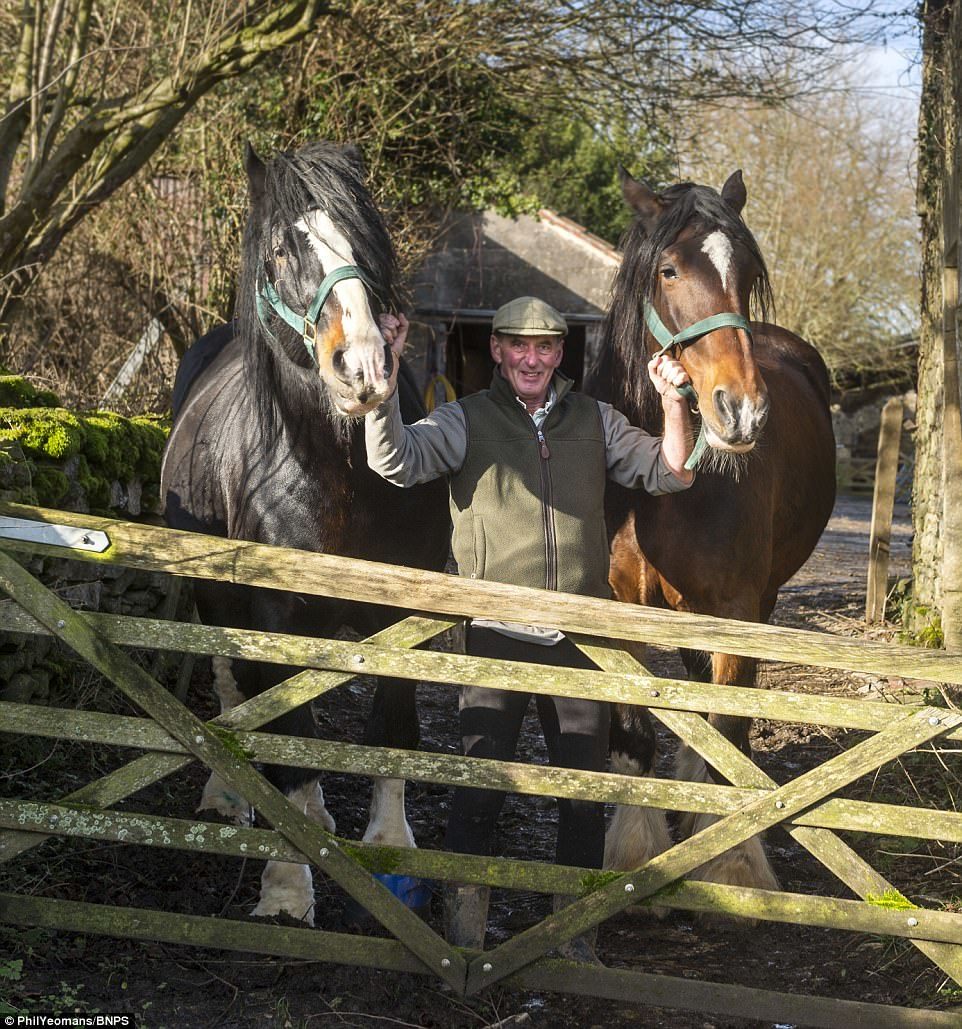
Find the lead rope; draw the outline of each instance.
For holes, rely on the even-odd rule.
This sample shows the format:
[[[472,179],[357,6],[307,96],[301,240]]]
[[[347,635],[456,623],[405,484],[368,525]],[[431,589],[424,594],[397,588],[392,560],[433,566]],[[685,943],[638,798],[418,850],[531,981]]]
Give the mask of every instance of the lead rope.
[[[644,306],[645,319],[649,330],[661,347],[654,356],[661,356],[676,347],[683,349],[684,344],[693,342],[717,328],[729,326],[742,329],[751,335],[750,323],[742,316],[732,313],[721,313],[702,320],[675,334],[671,334],[651,305],[646,302]],[[692,451],[684,465],[685,470],[691,471],[695,469],[707,446],[704,419],[701,416],[699,433]],[[692,413],[700,414],[698,397],[694,388],[689,382],[680,387],[675,387],[676,391],[688,400]]]

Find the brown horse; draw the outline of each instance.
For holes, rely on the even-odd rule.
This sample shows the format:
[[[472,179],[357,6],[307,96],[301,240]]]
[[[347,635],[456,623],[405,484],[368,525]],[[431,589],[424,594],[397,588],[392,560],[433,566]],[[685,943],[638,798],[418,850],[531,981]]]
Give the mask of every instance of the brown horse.
[[[827,368],[814,348],[799,337],[764,320],[771,303],[770,283],[758,245],[740,216],[747,195],[740,172],[735,172],[720,191],[684,182],[658,194],[623,171],[622,192],[637,216],[623,240],[623,257],[606,323],[600,360],[586,382],[586,391],[619,407],[633,422],[657,435],[661,430],[661,404],[643,369],[654,351],[673,349],[689,373],[696,396],[704,448],[698,460],[695,482],[688,491],[658,497],[609,485],[606,503],[612,547],[611,584],[617,600],[756,622],[769,620],[780,588],[810,556],[832,511],[835,491],[834,452]],[[663,812],[620,808],[608,833],[607,866],[634,869],[670,844]],[[654,758],[654,739],[644,708],[618,707],[612,733],[612,768],[631,774],[648,774]],[[777,889],[777,882],[757,837],[717,859],[697,872],[698,878]],[[690,677],[723,684],[754,685],[756,662],[748,657],[681,651]],[[708,720],[747,755],[750,719],[713,715]],[[725,781],[686,747],[675,768],[680,778]],[[712,816],[687,817],[683,829],[691,834],[713,820]],[[762,321],[746,321],[753,301]]]

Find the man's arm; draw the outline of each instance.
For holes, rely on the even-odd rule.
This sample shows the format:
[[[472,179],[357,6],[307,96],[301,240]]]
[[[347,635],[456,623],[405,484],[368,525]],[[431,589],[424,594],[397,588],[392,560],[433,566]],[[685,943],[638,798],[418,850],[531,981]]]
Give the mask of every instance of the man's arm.
[[[690,472],[684,479],[676,475],[665,460],[662,437],[656,437],[631,424],[623,414],[605,402],[597,401],[605,434],[607,474],[614,482],[631,489],[642,489],[654,495],[683,491],[694,480]]]
[[[375,472],[396,485],[406,487],[429,481],[457,470],[463,464],[467,442],[466,425],[462,409],[458,403],[443,404],[429,416],[411,425],[403,425],[396,390],[399,361],[406,342],[408,322],[404,315],[383,314],[380,318],[380,328],[385,341],[391,348],[395,358],[391,379],[392,394],[380,406],[365,416],[365,439],[368,465]]]
[[[396,392],[390,398],[365,417],[365,441],[369,468],[397,486],[408,487],[454,472],[462,466],[466,452],[467,435],[463,411],[458,403],[443,404],[425,418],[411,425],[403,425]]]

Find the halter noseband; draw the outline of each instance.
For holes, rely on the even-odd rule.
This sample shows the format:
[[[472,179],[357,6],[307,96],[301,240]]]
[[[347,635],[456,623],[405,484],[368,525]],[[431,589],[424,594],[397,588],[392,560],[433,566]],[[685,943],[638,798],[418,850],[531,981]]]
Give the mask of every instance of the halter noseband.
[[[651,304],[646,301],[644,305],[644,313],[647,326],[660,347],[654,356],[660,356],[675,348],[681,351],[709,333],[723,327],[731,327],[744,330],[751,338],[752,332],[749,321],[742,316],[731,312],[720,313],[701,320],[673,334],[668,330]],[[694,470],[707,445],[703,418],[699,434],[691,454],[684,465],[686,470]],[[675,387],[678,393],[685,397],[694,411],[698,411],[698,396],[692,385],[687,383],[680,387]]]
[[[338,282],[348,279],[358,279],[369,289],[370,281],[361,268],[355,265],[344,265],[328,273],[321,282],[307,311],[303,316],[296,313],[282,300],[275,287],[269,280],[265,280],[261,286],[256,297],[257,313],[266,331],[269,307],[293,329],[300,334],[313,363],[318,364],[316,352],[317,321],[324,306],[334,287]]]

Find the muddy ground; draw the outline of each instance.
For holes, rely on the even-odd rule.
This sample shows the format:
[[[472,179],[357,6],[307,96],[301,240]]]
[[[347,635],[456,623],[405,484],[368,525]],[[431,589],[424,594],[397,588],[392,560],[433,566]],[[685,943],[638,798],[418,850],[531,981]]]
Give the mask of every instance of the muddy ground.
[[[464,1001],[425,980],[366,970],[0,926],[0,998],[26,1013],[129,1012],[150,1027],[363,1026],[485,1027],[677,1027],[685,1029],[773,1024],[555,995],[501,991]],[[626,914],[601,927],[598,950],[607,965],[675,976],[879,1002],[942,1007],[962,1003],[962,994],[910,946],[890,939],[773,924],[711,924],[679,911],[660,921]],[[95,843],[52,842],[0,870],[0,889],[91,901],[244,919],[256,900],[259,864]],[[870,502],[865,498],[842,497],[817,553],[783,591],[774,619],[776,623],[862,636]],[[53,798],[111,770],[131,755],[38,740],[7,740],[0,761],[0,795]],[[848,835],[847,839],[915,901],[958,911],[962,892],[960,851],[930,843]],[[781,783],[833,755],[860,734],[759,722],[754,729],[755,756],[765,770]],[[947,756],[916,755],[854,789],[852,795],[952,808],[959,784]],[[918,699],[915,685],[893,680],[785,665],[762,668],[762,682],[770,687],[852,696]],[[506,855],[550,860],[553,849],[554,802],[512,796],[501,819],[499,848]],[[844,887],[782,831],[771,832],[767,844],[785,889],[847,897]],[[450,687],[421,687],[422,747],[427,750],[456,752],[456,703]],[[317,712],[327,736],[359,740],[369,695],[363,684],[329,694]],[[448,803],[447,788],[412,783],[409,787],[408,815],[421,846],[440,846]],[[129,808],[189,817],[204,778],[195,768],[131,799]],[[494,893],[489,940],[499,943],[547,913],[549,900],[536,894]],[[356,838],[366,822],[366,788],[349,776],[327,776],[323,786],[340,834]],[[339,890],[318,880],[318,927],[339,929],[344,907]],[[911,542],[908,512],[898,509],[893,549],[892,575],[908,575]],[[526,721],[522,745],[531,760],[546,761],[534,715]],[[681,676],[681,664],[673,653],[658,651],[651,660],[656,672]],[[77,697],[103,706],[103,695],[92,678],[76,678]],[[212,714],[200,677],[190,701],[199,714]],[[664,734],[662,772],[667,769],[673,741]],[[429,920],[440,926],[440,901],[436,896]],[[937,684],[929,684],[928,699],[938,698]]]

